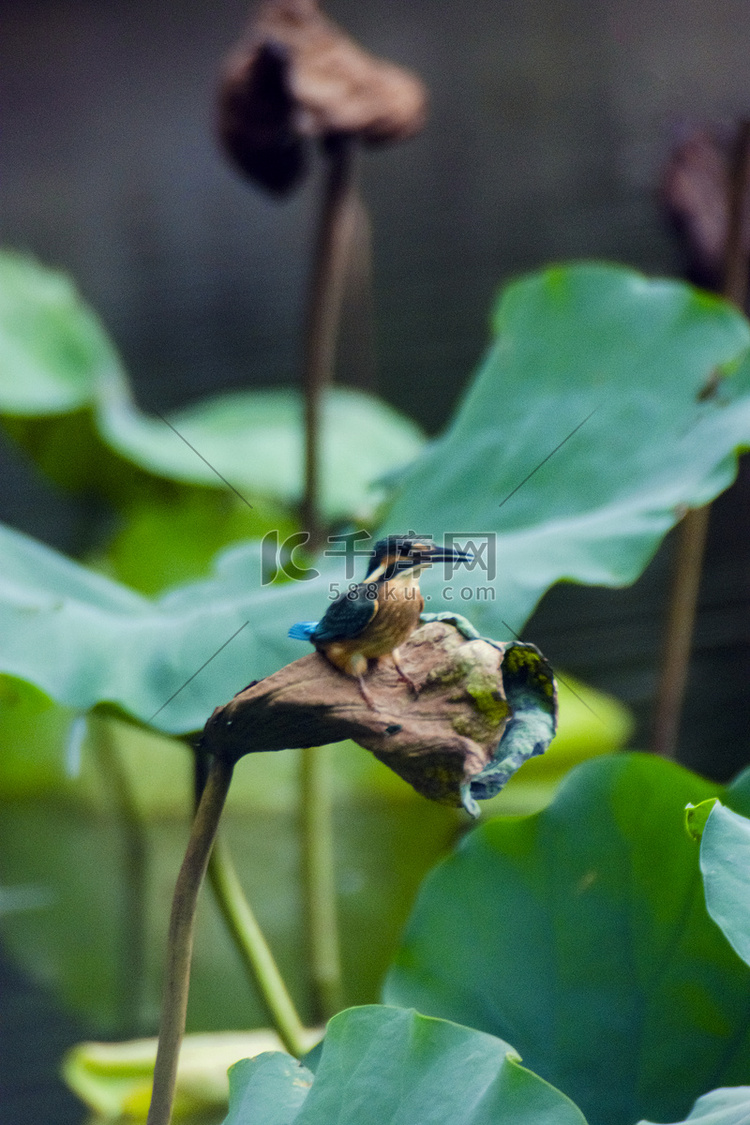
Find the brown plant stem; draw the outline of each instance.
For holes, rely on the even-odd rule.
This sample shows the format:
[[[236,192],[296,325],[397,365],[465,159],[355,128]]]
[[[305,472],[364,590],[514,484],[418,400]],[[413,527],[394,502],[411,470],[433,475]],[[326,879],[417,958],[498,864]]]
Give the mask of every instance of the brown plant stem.
[[[308,943],[308,950],[315,1019],[326,1020],[342,1008],[343,1000],[335,882],[335,863],[332,818],[332,790],[327,758],[328,746],[314,746],[302,752],[300,770],[302,867]]]
[[[303,383],[305,402],[305,488],[302,509],[303,525],[310,535],[310,546],[313,550],[322,544],[324,524],[320,503],[321,458],[321,420],[324,391],[332,380],[346,277],[357,220],[356,198],[353,175],[354,137],[341,134],[330,137],[324,145],[327,166],[307,318]],[[303,755],[300,776],[304,897],[307,909],[311,975],[316,1006],[327,1015],[339,1008],[340,976],[335,900],[331,876],[333,847],[329,805],[321,779],[324,767],[320,749],[313,748]]]
[[[377,389],[377,370],[375,352],[375,319],[373,285],[372,228],[368,209],[359,190],[355,187],[352,203],[353,219],[351,250],[347,264],[342,322],[342,334],[340,342],[341,357],[346,366],[347,383],[363,391],[375,394]]]
[[[251,983],[257,990],[274,1027],[287,1050],[300,1059],[309,1049],[317,1034],[305,1028],[301,1021],[254,913],[245,895],[229,849],[221,835],[217,834],[208,864],[208,877],[218,906],[231,937],[248,973]],[[200,740],[194,748],[194,787],[196,807],[200,801],[205,785],[211,756]]]
[[[185,1028],[196,906],[233,773],[233,765],[221,757],[213,757],[208,768],[205,786],[192,825],[186,853],[176,881],[169,927],[166,972],[162,1002],[162,1011],[151,1101],[146,1125],[170,1125],[180,1048]]]
[[[329,139],[324,146],[326,162],[325,180],[308,307],[302,384],[305,402],[305,481],[302,508],[303,525],[310,535],[310,546],[313,550],[321,545],[324,530],[320,502],[321,419],[323,394],[332,379],[347,266],[356,220],[356,213],[353,177],[354,138],[343,133]]]
[[[678,527],[672,582],[669,594],[663,651],[654,711],[651,746],[653,752],[667,758],[675,758],[688,675],[703,561],[710,517],[710,504],[702,508],[689,510]],[[747,297],[748,279],[748,258],[744,218],[750,171],[750,121],[742,121],[737,133],[728,185],[728,214],[723,293],[726,298],[743,310]]]
[[[668,601],[663,653],[658,685],[652,731],[651,751],[666,758],[675,758],[680,721],[687,681],[704,553],[710,516],[710,505],[689,510],[678,527]]]

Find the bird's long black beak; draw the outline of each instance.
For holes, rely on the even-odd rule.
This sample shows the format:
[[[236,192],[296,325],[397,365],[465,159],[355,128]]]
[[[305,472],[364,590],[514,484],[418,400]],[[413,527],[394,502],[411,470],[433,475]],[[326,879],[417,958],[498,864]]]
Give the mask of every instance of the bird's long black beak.
[[[474,557],[473,552],[463,551],[456,548],[434,545],[425,550],[419,552],[422,561],[422,565],[444,562],[468,562],[473,561]]]

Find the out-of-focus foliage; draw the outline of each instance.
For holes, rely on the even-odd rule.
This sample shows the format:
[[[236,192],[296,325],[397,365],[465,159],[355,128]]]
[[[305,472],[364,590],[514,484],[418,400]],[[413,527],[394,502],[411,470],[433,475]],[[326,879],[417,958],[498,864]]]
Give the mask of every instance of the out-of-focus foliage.
[[[185,844],[192,799],[192,754],[185,745],[108,718],[91,719],[80,750],[79,776],[66,778],[61,747],[50,740],[36,775],[36,788],[23,775],[23,763],[34,757],[32,731],[35,715],[45,715],[41,705],[26,711],[23,748],[0,761],[0,870],[6,887],[33,889],[39,902],[3,918],[3,943],[13,957],[104,1033],[123,1028],[154,1029],[158,1015],[169,900]],[[345,991],[349,1004],[373,1000],[422,877],[455,837],[459,821],[452,811],[428,802],[358,746],[344,742],[326,751],[334,798],[338,889]],[[224,827],[240,875],[289,987],[304,1014],[308,1014],[307,978],[301,924],[300,854],[297,840],[299,751],[248,757],[237,767]],[[207,891],[198,920],[189,1019],[190,1028],[207,1030],[261,1026],[268,1021]]]
[[[479,592],[490,584],[481,568],[454,577],[451,610],[462,596],[469,596],[472,621],[486,635],[501,636],[504,622],[519,631],[544,591],[560,579],[614,587],[634,581],[685,508],[703,505],[731,483],[736,473],[736,450],[750,444],[750,330],[745,319],[727,304],[678,282],[651,281],[627,269],[601,265],[556,266],[509,285],[498,302],[494,320],[496,338],[447,430],[405,473],[386,509],[389,528],[418,527],[438,535],[460,532],[497,536],[495,596]],[[434,572],[422,583],[433,610],[442,608],[444,577]],[[702,395],[712,373],[724,373],[713,395]]]
[[[286,389],[226,394],[159,418],[146,416],[136,407],[118,353],[94,314],[80,298],[70,280],[21,256],[6,252],[0,255],[0,414],[10,432],[23,443],[46,473],[60,484],[107,497],[119,507],[128,508],[139,493],[169,495],[168,484],[198,486],[214,491],[226,488],[222,477],[242,494],[293,505],[302,497],[304,472],[302,401],[298,391]],[[321,498],[328,519],[363,517],[375,504],[370,487],[379,476],[416,456],[425,442],[417,426],[377,399],[351,390],[337,389],[329,393],[323,409],[321,444],[323,452]]]
[[[3,940],[16,959],[70,1004],[108,1032],[122,1026],[152,1027],[157,1018],[167,902],[180,860],[192,798],[192,759],[188,746],[110,717],[79,718],[24,682],[0,677],[0,803],[0,870],[9,890],[22,887],[28,908],[4,919]],[[326,749],[335,813],[338,890],[347,1003],[373,1001],[423,875],[453,841],[463,822],[458,813],[420,798],[403,781],[359,747],[346,742]],[[308,1001],[301,936],[300,858],[296,841],[300,751],[245,757],[235,771],[225,824],[240,874],[297,1001],[304,1010]],[[266,1019],[252,988],[236,980],[242,969],[208,895],[199,919],[189,1019],[195,1029],[258,1026]],[[570,745],[579,730],[582,752],[604,752],[624,736],[623,708],[580,684],[577,689],[609,722],[588,725],[563,695],[559,723]],[[514,792],[515,806],[549,800],[554,780]],[[81,925],[86,927],[87,942],[80,944]],[[570,764],[566,753],[560,770]]]
[[[85,1103],[104,1120],[145,1121],[151,1096],[152,1080],[157,1044],[156,1038],[118,1043],[81,1043],[68,1052],[63,1061],[62,1072],[66,1082]],[[224,1115],[229,1093],[228,1069],[237,1059],[282,1048],[278,1036],[269,1030],[186,1036],[181,1048],[173,1117],[183,1125],[193,1122],[209,1125],[208,1115],[220,1121]]]
[[[684,506],[704,503],[730,482],[736,468],[736,449],[750,438],[750,330],[739,312],[677,282],[649,282],[629,271],[601,266],[574,266],[547,271],[510,286],[497,313],[498,337],[447,434],[417,457],[387,502],[382,530],[487,538],[486,551],[472,570],[444,576],[436,567],[423,583],[430,609],[466,609],[484,633],[499,638],[520,627],[542,593],[559,577],[606,584],[633,581]],[[64,705],[82,710],[107,701],[143,721],[178,733],[201,726],[212,709],[241,687],[300,654],[300,645],[285,636],[291,622],[321,616],[334,583],[347,584],[342,559],[325,558],[306,580],[271,586],[258,540],[230,549],[218,557],[212,576],[148,600],[7,529],[0,536],[0,666],[8,673],[30,680]],[[112,351],[88,312],[74,305],[95,345],[98,422],[107,411],[123,411],[137,429]],[[142,422],[154,441],[175,443],[173,460],[161,450],[155,470],[203,480],[208,469],[162,422]],[[181,419],[193,444],[212,455],[217,434],[236,416],[213,406]],[[369,421],[344,425],[347,456],[373,474],[376,463],[364,452]],[[239,629],[238,637],[164,709],[162,705]],[[713,398],[699,394],[717,367],[727,374]],[[581,428],[520,489],[515,487],[582,422]],[[125,444],[101,422],[102,439],[122,457]],[[384,463],[394,466],[394,447],[378,437]],[[489,571],[489,550],[494,549],[496,573]]]
[[[736,955],[705,909],[695,844],[683,828],[684,806],[716,795],[721,789],[670,763],[644,755],[620,755],[582,764],[566,778],[551,807],[525,819],[494,819],[477,828],[426,880],[386,985],[385,999],[502,1036],[521,1053],[526,1064],[575,1100],[591,1122],[630,1125],[641,1117],[667,1122],[685,1116],[694,1100],[715,1086],[746,1082],[750,1076],[750,970]],[[750,775],[745,774],[723,794],[727,803],[744,810],[750,809]]]
[[[4,886],[32,888],[37,897],[2,919],[6,947],[67,1001],[106,1027],[154,1026],[168,901],[184,842],[192,794],[190,750],[143,727],[181,733],[202,727],[215,704],[307,650],[285,634],[293,621],[320,617],[333,591],[349,582],[342,558],[294,556],[308,580],[286,582],[261,539],[275,530],[279,543],[298,529],[302,439],[300,399],[285,390],[224,396],[157,420],[137,410],[114,347],[67,280],[14,255],[0,257],[0,418],[54,481],[105,500],[119,515],[118,531],[96,554],[97,572],[9,529],[0,529],[0,797],[0,874]],[[258,1124],[340,1120],[411,1122],[428,1106],[437,1121],[493,1122],[500,1115],[581,1125],[572,1095],[597,1125],[629,1125],[639,1114],[678,1118],[713,1081],[745,1081],[741,1054],[727,1049],[729,1038],[745,1049],[748,975],[696,894],[696,847],[674,821],[678,808],[716,792],[684,771],[636,758],[588,763],[547,810],[529,819],[496,821],[482,828],[427,881],[389,982],[388,997],[464,1023],[464,1027],[389,1009],[366,1009],[338,1016],[309,1078],[278,1054],[236,1071],[233,1124],[242,1125],[256,1096]],[[507,638],[555,580],[618,584],[634,580],[685,506],[705,503],[732,481],[738,450],[750,442],[750,329],[737,311],[682,284],[648,281],[630,271],[586,264],[543,271],[510,286],[497,307],[495,341],[447,432],[427,447],[417,429],[377,400],[341,390],[328,396],[324,432],[324,512],[342,527],[362,519],[373,534],[410,531],[473,541],[479,560],[474,570],[425,576],[426,608],[464,611],[485,634]],[[422,874],[451,843],[459,825],[453,812],[424,802],[361,750],[346,743],[330,749],[346,994],[350,1003],[371,1001]],[[296,752],[242,761],[228,809],[227,828],[240,873],[304,1017],[307,1009],[296,837]],[[542,806],[570,763],[622,745],[629,721],[618,705],[575,685],[595,715],[563,693],[562,733],[545,760],[527,767],[502,800],[515,811]],[[206,903],[197,937],[190,1020],[195,1028],[253,1026],[266,1021],[215,913]],[[405,1113],[391,1096],[399,1081],[419,1092]],[[723,376],[710,396],[701,394],[717,371]],[[542,1078],[520,1066],[508,1042]],[[240,493],[228,492],[207,461]],[[742,803],[742,785],[725,798]]]
[[[741,1125],[746,1122],[750,1113],[750,1086],[740,1086],[738,1087],[717,1089],[699,1098],[684,1121],[684,1125]],[[649,1122],[642,1122],[638,1125],[653,1125]],[[682,1121],[675,1125],[683,1125]]]
[[[695,841],[683,829],[684,805],[707,801],[718,788],[728,805],[750,812],[750,770],[725,790],[658,758],[623,754],[576,767],[547,811],[523,819],[493,819],[473,831],[426,881],[386,988],[387,1000],[414,1003],[436,1019],[394,1006],[350,1009],[332,1020],[322,1044],[301,1064],[282,1053],[265,1053],[232,1067],[228,1125],[311,1125],[332,1121],[407,1123],[412,1120],[489,1125],[499,1120],[563,1123],[610,1122],[614,1125],[670,1121],[737,1125],[745,1120],[750,1102],[748,1050],[750,973],[705,909]],[[750,947],[745,888],[750,880],[746,851],[749,820],[716,803],[704,827],[700,858],[709,908],[738,950]],[[526,1052],[521,1066],[516,1043]]]

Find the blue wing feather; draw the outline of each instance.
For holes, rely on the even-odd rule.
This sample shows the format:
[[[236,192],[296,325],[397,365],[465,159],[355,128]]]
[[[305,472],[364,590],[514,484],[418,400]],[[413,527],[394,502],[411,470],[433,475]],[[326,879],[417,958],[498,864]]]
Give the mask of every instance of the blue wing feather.
[[[288,632],[288,636],[293,639],[306,640],[310,640],[319,623],[315,621],[311,622],[301,622],[297,623],[290,628]]]

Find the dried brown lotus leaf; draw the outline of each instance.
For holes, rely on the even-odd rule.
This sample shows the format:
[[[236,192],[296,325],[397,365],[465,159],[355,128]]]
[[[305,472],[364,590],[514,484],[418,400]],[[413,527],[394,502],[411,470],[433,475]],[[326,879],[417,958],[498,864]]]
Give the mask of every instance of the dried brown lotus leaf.
[[[717,128],[699,127],[688,134],[673,149],[663,171],[661,187],[661,196],[666,209],[683,238],[690,263],[690,279],[714,289],[722,288],[727,248],[733,152],[737,142],[737,131]],[[743,241],[745,254],[750,250],[750,192],[744,199]]]
[[[272,191],[285,192],[297,183],[306,169],[305,142],[310,138],[324,140],[341,135],[356,136],[369,145],[404,140],[420,130],[425,121],[427,96],[422,82],[407,70],[369,54],[320,11],[314,0],[268,0],[259,7],[243,44],[229,57],[220,91],[219,130],[224,146],[246,175]]]
[[[421,626],[399,650],[400,665],[418,689],[417,695],[385,658],[367,673],[367,687],[376,707],[366,705],[356,680],[341,673],[318,653],[309,654],[245,689],[213,714],[203,731],[202,744],[207,751],[233,761],[248,753],[306,747],[350,739],[370,751],[427,798],[453,806],[463,806],[476,815],[475,795],[480,799],[495,794],[528,756],[543,752],[554,732],[556,710],[554,680],[549,666],[534,647],[514,642],[502,644],[477,637],[469,638],[451,623],[436,620]]]

